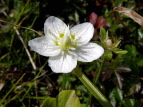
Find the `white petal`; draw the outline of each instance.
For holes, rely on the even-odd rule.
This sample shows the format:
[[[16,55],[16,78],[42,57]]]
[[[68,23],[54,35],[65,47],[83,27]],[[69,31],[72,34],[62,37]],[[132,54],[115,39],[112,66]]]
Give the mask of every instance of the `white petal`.
[[[93,25],[91,23],[85,22],[85,23],[77,25],[70,29],[71,33],[71,35],[75,35],[75,39],[79,39],[78,40],[79,45],[82,45],[88,43],[91,39],[93,37],[94,29]]]
[[[52,16],[48,17],[44,24],[44,32],[46,36],[50,36],[48,35],[52,36],[56,36],[59,37],[59,33],[65,33],[65,31],[67,28],[66,24],[60,19],[56,17]]]
[[[92,62],[92,61],[97,59],[101,57],[103,55],[104,51],[104,49],[102,47],[95,43],[88,43],[88,44],[78,47],[77,47],[76,51],[77,49],[78,61],[87,62]]]
[[[55,57],[50,57],[49,60],[49,65],[51,68],[53,72],[58,73],[69,73],[70,72],[76,67],[77,63],[77,56],[74,54],[62,54],[60,55],[59,55]]]
[[[31,48],[31,49],[41,55],[46,56],[53,56],[58,55],[61,51],[62,50],[58,47],[54,45],[53,41],[47,39],[46,35],[45,37],[40,37],[33,39],[28,42],[28,44]]]

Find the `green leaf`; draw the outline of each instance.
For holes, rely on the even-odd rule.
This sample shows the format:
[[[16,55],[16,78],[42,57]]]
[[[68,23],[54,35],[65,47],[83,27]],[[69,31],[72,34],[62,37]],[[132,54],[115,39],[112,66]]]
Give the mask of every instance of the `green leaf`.
[[[111,51],[107,50],[104,54],[104,55],[107,60],[111,60],[113,55]]]
[[[114,88],[110,94],[110,99],[116,99],[116,100],[121,102],[123,99],[123,95],[122,91],[118,88]]]
[[[124,104],[125,107],[141,107],[140,103],[135,99],[125,99]]]
[[[41,106],[42,107],[56,107],[56,98],[52,98],[48,97],[49,98],[46,98]]]
[[[133,45],[126,45],[125,48],[128,52],[128,54],[127,55],[131,57],[136,57],[138,53],[136,47]]]
[[[77,96],[76,95],[74,90],[67,90],[63,91],[59,94],[57,98],[58,102],[58,107],[81,107],[80,101],[79,100]]]
[[[137,63],[138,65],[138,66],[142,67],[143,65],[143,60],[141,60]]]
[[[46,98],[41,106],[42,107],[81,107],[81,105],[79,100],[77,96],[76,95],[74,90],[63,90],[65,91],[60,92],[58,96],[55,98],[49,98],[51,97]]]
[[[132,84],[132,85],[129,90],[127,94],[128,95],[132,95],[136,93],[140,93],[139,92],[141,89],[141,84],[139,83],[135,83],[137,84]]]
[[[116,54],[126,54],[128,51],[117,48],[115,48],[111,50]]]
[[[103,43],[104,40],[105,42],[107,38],[105,37],[108,37],[108,33],[105,32],[107,31],[103,28],[100,28],[100,38]]]

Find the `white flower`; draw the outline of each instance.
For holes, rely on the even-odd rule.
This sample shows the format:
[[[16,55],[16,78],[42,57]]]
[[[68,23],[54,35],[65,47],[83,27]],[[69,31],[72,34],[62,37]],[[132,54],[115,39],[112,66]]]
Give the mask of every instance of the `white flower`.
[[[81,24],[75,26],[70,29],[69,28],[63,21],[53,16],[50,16],[45,22],[44,26],[44,30],[45,36],[43,37],[39,37],[29,41],[28,44],[31,48],[31,49],[39,54],[50,58],[49,59],[48,61],[51,68],[53,72],[58,73],[68,73],[72,71],[76,66],[77,65],[77,61],[88,62],[90,62],[97,59],[102,56],[103,52],[104,54],[104,49],[100,46],[95,43],[91,43],[89,42],[93,36],[94,28],[92,24],[88,22]]]

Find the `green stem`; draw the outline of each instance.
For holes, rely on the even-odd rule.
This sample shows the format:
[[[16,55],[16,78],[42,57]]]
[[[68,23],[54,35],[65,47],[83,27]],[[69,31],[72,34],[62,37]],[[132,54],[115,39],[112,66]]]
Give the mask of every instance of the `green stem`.
[[[64,72],[62,75],[63,80],[62,84],[62,88],[65,89],[66,89],[66,74]]]
[[[99,80],[99,79],[101,76],[102,71],[104,63],[105,63],[105,57],[104,59],[103,57],[102,62],[100,66],[99,70],[96,77],[94,77],[93,82],[93,84],[97,84]],[[90,94],[88,104],[87,102],[87,106],[90,102],[92,97],[92,94]]]
[[[95,87],[91,81],[79,70],[78,71],[78,72],[75,70],[73,71],[80,80],[87,88],[92,94],[100,103],[103,107],[113,107],[106,97],[99,91],[97,87]]]
[[[31,84],[28,89],[27,89],[25,93],[20,100],[21,103],[23,100],[30,90],[32,86]]]
[[[94,83],[97,84],[99,80],[100,76],[101,77],[103,66],[105,62],[105,58],[103,58],[101,65],[99,69],[96,77]]]

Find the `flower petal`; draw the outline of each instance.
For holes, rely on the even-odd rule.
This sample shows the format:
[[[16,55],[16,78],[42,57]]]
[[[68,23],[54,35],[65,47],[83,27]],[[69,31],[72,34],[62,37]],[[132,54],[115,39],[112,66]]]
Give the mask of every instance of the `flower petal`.
[[[46,56],[53,56],[58,55],[61,51],[61,49],[59,47],[55,46],[52,40],[48,40],[46,36],[42,37],[40,37],[33,39],[28,42],[28,44],[31,48],[31,49],[41,55]]]
[[[95,25],[96,29],[99,29],[105,25],[105,20],[103,16],[100,16],[100,18],[99,16]]]
[[[58,35],[63,33],[64,35],[66,28],[67,30],[67,25],[60,19],[56,17],[52,16],[51,16],[49,17],[48,17],[44,24],[44,32],[46,36],[50,36],[50,35],[58,37],[61,35]]]
[[[49,60],[49,65],[51,68],[53,72],[58,73],[69,73],[70,72],[76,67],[77,63],[77,56],[73,53],[74,54],[64,53],[62,54],[54,57],[50,57]]]
[[[81,45],[85,44],[89,42],[93,36],[94,30],[94,28],[92,24],[88,22],[86,22],[82,24],[79,24],[70,29],[71,33],[71,35],[75,35],[75,39],[79,40],[76,42],[80,43],[78,44]]]
[[[102,47],[95,43],[88,43],[88,44],[78,47],[77,47],[76,51],[77,49],[78,61],[87,62],[92,62],[92,61],[97,59],[103,55],[104,51],[104,49]]]

